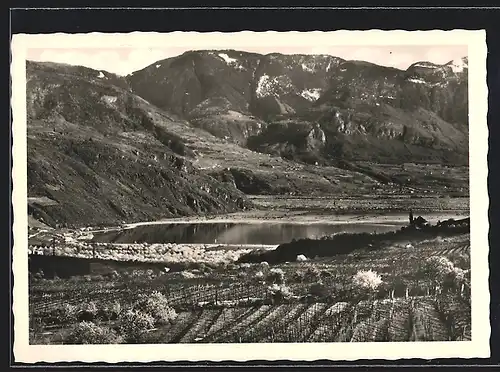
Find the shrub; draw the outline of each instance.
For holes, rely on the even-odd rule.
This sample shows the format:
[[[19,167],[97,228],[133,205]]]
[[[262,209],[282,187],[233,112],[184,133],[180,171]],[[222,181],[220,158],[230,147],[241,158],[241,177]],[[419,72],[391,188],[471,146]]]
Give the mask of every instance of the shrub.
[[[454,257],[453,256],[453,260],[454,266],[464,269],[469,269],[470,267],[470,256],[467,254],[460,254]]]
[[[303,282],[305,278],[305,271],[301,270],[296,270],[292,277],[293,281],[298,282]]]
[[[92,301],[87,304],[83,304],[78,312],[77,318],[81,321],[93,321],[96,317],[98,313],[98,309],[95,303],[95,302]]]
[[[119,272],[115,270],[114,270],[112,271],[111,271],[105,275],[107,278],[112,279],[117,279],[121,277],[119,276],[121,276]]]
[[[331,271],[325,270],[321,270],[320,275],[320,277],[325,278],[329,278],[333,277],[333,273]]]
[[[174,309],[169,306],[168,300],[161,292],[155,291],[148,295],[142,295],[137,302],[134,307],[134,309],[145,313],[146,314],[150,315],[154,318],[155,324],[164,324],[169,322],[176,318],[177,315]]]
[[[428,273],[438,276],[443,277],[450,273],[454,270],[454,265],[450,260],[445,257],[441,256],[432,256],[426,260],[422,268],[424,270]]]
[[[382,283],[382,280],[379,274],[375,272],[371,270],[363,270],[359,271],[354,275],[353,280],[353,284],[360,289],[364,289],[373,290],[377,289]]]
[[[115,301],[114,303],[108,306],[106,306],[98,310],[97,316],[99,319],[106,320],[112,320],[117,319],[121,311],[121,306],[119,302]]]
[[[96,314],[98,310],[97,306],[94,301],[90,301],[84,308],[83,310],[93,314],[95,315]]]
[[[121,342],[121,337],[118,336],[115,331],[107,327],[101,326],[96,324],[92,322],[88,322],[84,321],[74,326],[70,333],[65,341],[71,344],[117,344]]]
[[[309,266],[305,272],[304,275],[304,279],[308,281],[316,282],[320,281],[321,275],[320,271],[315,267],[313,266]]]
[[[268,276],[267,274],[266,280],[271,283],[275,283],[280,284],[284,283],[285,279],[285,274],[283,270],[281,269],[274,268],[270,270]]]
[[[117,301],[115,301],[111,307],[111,311],[117,314],[118,315],[120,314],[121,310],[121,306],[119,302]]]
[[[145,274],[144,270],[135,269],[131,271],[128,276],[132,279],[140,279],[144,278]]]
[[[44,272],[42,272],[44,271],[40,269],[39,271],[34,274],[34,278],[37,279],[43,279],[45,276]]]
[[[440,281],[444,284],[455,285],[459,285],[468,282],[468,271],[455,266],[448,258],[444,257],[433,256],[427,259],[424,265],[423,269],[427,273],[436,277]]]
[[[64,303],[66,304],[63,304],[59,307],[55,309],[55,318],[61,323],[68,323],[76,321],[77,318],[78,308],[77,306]]]
[[[307,261],[307,257],[305,255],[301,254],[299,255],[297,255],[296,260],[298,262],[302,262]]]
[[[293,296],[293,294],[288,286],[282,285],[274,284],[269,287],[268,288],[268,293],[275,299],[282,300],[280,299],[285,299],[289,298]]]
[[[261,271],[257,271],[254,276],[255,276],[255,278],[259,279],[263,279],[265,276],[263,272]]]
[[[251,264],[249,263],[241,263],[239,266],[240,269],[249,269],[251,268]]]
[[[148,269],[144,272],[144,276],[149,279],[153,279],[157,277],[158,276],[154,270],[152,269]]]
[[[208,274],[212,272],[213,270],[213,268],[205,263],[200,263],[199,265],[199,269],[201,273]]]
[[[126,342],[135,343],[140,342],[142,337],[146,331],[153,328],[155,321],[154,317],[149,314],[139,311],[130,309],[120,313],[118,320],[118,328],[121,334]]]

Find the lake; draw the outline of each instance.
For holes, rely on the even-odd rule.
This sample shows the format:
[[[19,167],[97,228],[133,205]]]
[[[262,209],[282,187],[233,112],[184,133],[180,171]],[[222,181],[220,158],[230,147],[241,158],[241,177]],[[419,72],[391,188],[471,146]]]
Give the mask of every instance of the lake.
[[[340,233],[381,233],[400,229],[404,222],[364,223],[358,222],[331,224],[324,223],[304,224],[285,222],[235,223],[170,223],[138,226],[133,228],[123,230],[94,233],[94,241],[112,243],[147,243],[212,244],[253,245],[276,245],[292,241],[293,239],[310,238],[319,238]]]

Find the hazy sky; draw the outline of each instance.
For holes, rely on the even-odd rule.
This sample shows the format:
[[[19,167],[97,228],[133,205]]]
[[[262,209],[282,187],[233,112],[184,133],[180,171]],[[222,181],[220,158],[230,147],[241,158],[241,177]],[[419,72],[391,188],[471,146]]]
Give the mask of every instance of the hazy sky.
[[[58,48],[28,49],[27,56],[28,60],[57,62],[84,66],[99,70],[100,69],[120,75],[126,75],[132,72],[143,68],[159,60],[179,55],[188,50],[199,49],[231,49],[254,52],[264,54],[276,52],[287,54],[328,54],[348,60],[362,60],[382,65],[405,69],[414,62],[421,61],[427,61],[439,64],[443,64],[455,59],[463,57],[468,55],[467,45],[431,45],[427,46],[417,45],[405,45],[399,46],[389,45],[375,46],[371,45],[367,46],[325,46],[265,46],[223,47],[208,44],[202,48],[197,47],[145,48],[130,48],[126,47],[110,48]]]

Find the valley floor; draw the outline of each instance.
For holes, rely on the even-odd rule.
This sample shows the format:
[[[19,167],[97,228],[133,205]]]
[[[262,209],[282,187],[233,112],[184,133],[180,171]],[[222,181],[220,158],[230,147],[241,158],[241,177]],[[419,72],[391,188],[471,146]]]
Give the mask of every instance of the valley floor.
[[[409,211],[412,210],[416,218],[420,214],[425,218],[436,221],[451,218],[461,218],[470,214],[470,199],[466,197],[409,196],[393,196],[381,195],[357,197],[307,197],[273,196],[249,196],[255,207],[251,209],[238,212],[208,216],[196,216],[162,219],[155,221],[147,221],[124,224],[120,226],[97,227],[91,226],[79,229],[89,231],[98,231],[131,228],[143,225],[148,225],[170,223],[184,223],[221,222],[246,223],[279,220],[285,219],[290,222],[307,224],[314,223],[320,223],[377,222],[388,222],[407,221]],[[37,230],[54,230],[31,218],[28,226]],[[60,231],[72,231],[72,229],[60,229]]]

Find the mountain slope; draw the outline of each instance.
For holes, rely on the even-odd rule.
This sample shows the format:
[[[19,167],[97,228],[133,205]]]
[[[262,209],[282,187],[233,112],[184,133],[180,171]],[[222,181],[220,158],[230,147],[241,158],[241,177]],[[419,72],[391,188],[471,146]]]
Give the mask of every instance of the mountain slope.
[[[404,71],[360,61],[347,61],[327,55],[283,55],[276,53],[266,55],[226,50],[222,51],[194,51],[156,63],[127,77],[127,82],[134,92],[157,106],[177,113],[193,125],[206,130],[218,137],[258,151],[296,159],[311,159],[334,164],[340,160],[391,162],[409,161],[424,162],[445,162],[453,164],[468,164],[468,105],[467,96],[468,62],[466,58],[443,65],[436,65],[425,62],[415,63]],[[314,127],[315,142],[307,139]],[[283,133],[279,136],[274,136],[279,125]],[[309,130],[296,131],[297,124]]]
[[[126,82],[118,77],[107,73],[100,74],[96,71],[50,64],[27,62],[28,152],[28,194],[31,199],[29,210],[34,217],[41,218],[50,225],[105,224],[155,219],[163,217],[232,211],[248,206],[243,194],[232,185],[219,182],[195,168],[185,157],[186,151],[183,142],[157,125],[148,117],[147,102],[129,92]],[[169,119],[165,118],[163,124],[168,123]]]
[[[328,82],[334,70],[344,60],[326,55],[284,55],[277,53],[273,53],[261,57],[259,65],[254,74],[253,89],[250,106],[251,111],[258,116],[271,120],[276,116],[299,113],[311,107],[312,105],[328,87]]]
[[[160,61],[130,75],[127,78],[135,93],[157,106],[189,119],[193,125],[205,129],[221,138],[229,138],[241,143],[249,134],[257,133],[261,125],[261,121],[249,116],[248,103],[251,92],[253,74],[258,65],[260,56],[256,54],[232,51],[199,51],[197,52],[187,52],[179,56]]]

